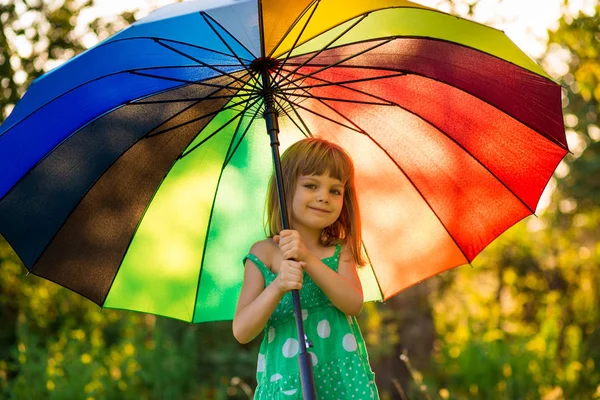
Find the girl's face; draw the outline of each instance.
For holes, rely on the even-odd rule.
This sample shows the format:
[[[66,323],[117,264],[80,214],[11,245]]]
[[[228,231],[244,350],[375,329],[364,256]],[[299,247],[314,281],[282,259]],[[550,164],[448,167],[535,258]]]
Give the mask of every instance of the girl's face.
[[[342,182],[327,175],[299,175],[296,185],[292,203],[292,215],[295,229],[301,227],[319,232],[326,227],[332,225],[339,217],[343,206],[344,190],[344,186]]]

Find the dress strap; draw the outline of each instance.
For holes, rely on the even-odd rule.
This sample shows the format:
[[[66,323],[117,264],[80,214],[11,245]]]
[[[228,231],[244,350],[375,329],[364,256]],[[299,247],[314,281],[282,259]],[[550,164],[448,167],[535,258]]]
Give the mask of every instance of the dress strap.
[[[243,262],[244,264],[247,259],[249,259],[254,262],[254,263],[263,275],[265,277],[270,276],[275,274],[258,258],[258,257],[253,254],[249,254],[244,257]]]
[[[335,257],[339,256],[339,254],[341,249],[341,245],[339,242],[336,246],[335,251],[333,257]]]

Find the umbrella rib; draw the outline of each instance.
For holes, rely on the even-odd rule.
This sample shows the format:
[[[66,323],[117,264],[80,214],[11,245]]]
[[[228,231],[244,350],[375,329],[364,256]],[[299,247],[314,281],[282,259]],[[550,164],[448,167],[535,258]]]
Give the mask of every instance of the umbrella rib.
[[[235,146],[235,148],[230,152],[229,157],[225,160],[224,165],[225,168],[229,163],[235,154],[241,143],[245,137],[250,128],[259,112],[259,109],[257,109],[252,116],[250,122],[249,122],[239,140]],[[251,107],[247,107],[244,111],[242,115],[242,120],[244,116],[244,115],[250,108]],[[241,124],[241,119],[240,122]]]
[[[170,128],[150,134],[146,135],[146,137],[151,137],[166,133],[179,128],[196,122],[200,120],[219,113],[222,111],[227,110],[248,102],[260,96],[258,95],[254,95],[249,98],[236,103],[233,103],[216,111],[211,112],[207,114],[195,118],[182,123]]]
[[[131,101],[126,104],[140,105],[141,104],[166,104],[183,102],[192,101],[196,101],[198,103],[206,100],[223,99],[230,99],[236,96],[240,96],[241,97],[249,95],[247,94],[238,94],[239,91],[248,91],[238,86],[238,92],[230,94],[224,95],[212,96],[213,94],[218,92],[223,89],[230,91],[231,88],[236,86],[230,85],[224,85],[210,84],[200,81],[198,82],[189,83],[192,85],[197,85],[216,88],[213,92],[206,96],[200,98],[196,97],[188,98],[180,98],[169,100],[141,100]],[[246,75],[245,72],[242,77]]]
[[[281,45],[285,39],[292,31],[298,23],[304,16],[313,5],[320,2],[320,0],[312,0],[304,9],[298,16],[294,22],[290,26],[277,43],[272,49],[268,56],[271,57],[274,53]],[[261,5],[260,11],[262,16],[262,0],[258,0]],[[261,37],[261,42],[264,43],[264,39],[265,38]],[[263,58],[265,55],[264,48],[262,54]],[[262,19],[260,27],[264,29],[264,27],[262,24]]]
[[[264,30],[263,9],[262,4],[262,0],[258,0],[258,7],[259,31],[261,51],[261,58],[265,58],[265,49]]]
[[[146,77],[160,79],[182,83],[185,85],[196,85],[200,86],[211,87],[224,90],[230,93],[230,97],[239,96],[248,96],[256,92],[245,88],[233,85],[238,82],[231,82],[225,85],[222,85],[207,83],[204,81],[187,81],[175,78],[169,78],[136,72],[130,72],[133,74]],[[186,101],[186,99],[175,99],[170,102]],[[136,104],[138,101],[132,101],[127,104]],[[242,78],[248,74],[244,72]],[[247,92],[241,95],[240,92]],[[209,79],[215,79],[213,77]]]
[[[157,129],[161,126],[177,117],[188,110],[196,106],[200,103],[205,100],[214,100],[211,95],[220,91],[222,89],[215,89],[212,93],[205,97],[205,98],[193,101],[193,103],[181,110],[165,120],[160,123],[153,128],[147,132],[152,132]],[[148,138],[157,135],[155,134],[146,134],[145,137]],[[225,96],[216,96],[222,98]],[[133,104],[139,104],[138,102]]]
[[[233,87],[235,87],[230,84],[226,85],[218,85],[205,83],[202,81],[190,81],[182,79],[162,76],[139,72],[134,70],[129,73],[136,75],[156,79],[175,82],[181,83],[187,85],[196,85],[212,87],[216,87],[220,89],[229,90]],[[236,91],[242,91],[253,92],[252,90],[241,88],[237,88]],[[234,81],[239,81],[244,84],[244,82],[239,78]],[[216,77],[211,77],[207,79],[212,79]],[[244,73],[243,77],[248,74]]]
[[[386,103],[375,102],[371,102],[359,100],[353,100],[340,98],[328,97],[319,96],[311,94],[305,95],[294,93],[288,95],[294,97],[308,98],[333,101],[338,102],[344,102],[356,104],[374,105],[387,106],[394,106],[394,104]]]
[[[286,106],[286,102],[281,102],[276,99],[275,98],[276,103],[279,108],[285,112],[290,109],[291,109],[291,107],[288,103]],[[276,92],[280,94],[280,98],[283,96],[287,99],[286,95],[283,93],[278,91],[274,91],[274,93]],[[289,118],[289,115],[288,116]]]
[[[317,81],[326,82],[327,85],[338,86],[345,89],[376,99],[380,102],[386,103],[386,105],[396,105],[388,100],[373,95],[364,91],[343,85],[344,84],[329,81],[321,78],[316,78],[314,76],[310,78]],[[282,90],[297,90],[295,89],[286,89],[285,86],[293,84],[298,88],[299,87],[305,90],[305,86],[301,86],[295,85],[295,82],[299,80],[298,78],[287,83]],[[302,76],[301,80],[310,75],[298,74]],[[400,74],[397,76],[402,76],[406,74]],[[367,80],[372,80],[375,78],[371,78]],[[383,105],[385,104],[378,103],[377,104]],[[309,94],[311,92],[305,92]]]
[[[359,56],[386,44],[392,41],[394,39],[387,39],[367,49],[361,51],[355,54],[353,54],[340,60],[328,65],[326,65],[308,74],[296,79],[291,81],[290,84],[298,80],[304,79],[312,76],[329,68],[336,66]],[[314,55],[304,62],[293,71],[295,71],[308,64],[308,62],[314,58]],[[292,72],[282,79],[285,79],[294,72]],[[321,49],[316,55],[325,50],[326,49]]]
[[[67,287],[64,283],[60,283],[57,278],[52,278],[49,276],[45,276],[39,275],[32,270],[36,265],[34,263],[31,270],[27,270],[26,277],[30,274],[34,275],[54,283],[74,293],[75,293],[99,306],[101,312],[103,305],[104,300],[100,303],[98,303],[94,300],[87,296],[90,296],[85,294],[84,295],[83,291],[77,290],[76,289]],[[22,264],[22,260],[18,259],[20,260]],[[126,311],[131,311],[130,309]]]
[[[244,65],[247,70],[246,64],[242,62],[241,58],[237,54],[223,38],[217,31],[212,24],[219,26],[225,32],[251,55],[255,58],[257,57],[242,43],[226,29],[217,21],[214,19],[204,11],[201,11],[200,13],[207,23],[223,43],[230,51],[235,58],[239,60],[240,64]]]
[[[214,136],[219,132],[222,130],[237,118],[241,117],[239,116],[244,112],[242,112],[237,113],[237,114],[224,124],[222,125],[216,130],[204,139],[190,149],[186,151],[183,152],[178,158],[178,159],[182,159],[187,156],[204,143]],[[255,104],[260,100],[260,96],[254,96],[257,97],[254,101],[250,106],[251,107]],[[225,109],[223,109],[219,111],[223,111]]]
[[[388,158],[402,173],[407,179],[423,200],[431,211],[436,217],[439,222],[446,231],[457,247],[463,255],[465,259],[469,263],[471,262],[461,247],[451,233],[435,210],[411,178],[396,161],[377,141],[366,132],[363,134],[370,139]]]
[[[289,106],[299,120],[306,130],[306,133],[297,125],[295,121],[288,113],[283,105],[275,98],[274,99],[280,107],[298,128],[302,134],[306,137],[314,137],[310,129],[304,121],[300,115],[289,100],[285,93],[279,92],[275,92],[278,97],[283,99]]]
[[[185,98],[170,100],[158,100],[138,101],[128,103],[137,105],[142,104],[166,104],[179,102],[192,101],[197,101],[199,102],[207,100],[222,99],[230,99],[236,96],[236,94],[231,94],[229,95],[210,96],[205,97],[201,97]],[[221,89],[216,88],[218,89],[214,91],[217,92]],[[245,94],[239,96],[247,96]]]
[[[171,65],[167,66],[149,67],[139,68],[135,68],[124,72],[130,72],[134,73],[136,72],[141,74],[145,71],[175,70],[188,69],[202,69],[207,67],[203,65]],[[213,67],[232,67],[231,65],[225,64],[212,64]],[[159,77],[162,75],[148,74],[154,77]],[[240,69],[233,72],[234,73],[238,73],[242,70]],[[226,76],[231,76],[231,73],[228,75]],[[248,68],[244,68],[249,72],[251,72],[246,69]],[[246,74],[242,75],[243,78]],[[178,79],[177,77],[172,79]],[[191,80],[186,82],[192,82]]]
[[[213,65],[200,60],[199,59],[188,54],[183,51],[176,48],[168,44],[167,40],[159,39],[155,39],[155,42],[160,45],[171,51],[176,53],[197,63],[200,65],[210,68],[224,75],[228,75],[228,73],[213,67]],[[243,61],[235,54],[234,57],[240,64],[240,66],[247,69]],[[225,54],[229,57],[233,57],[231,54],[222,53],[220,54]]]
[[[215,71],[222,75],[227,76],[239,82],[239,78],[236,77],[227,72],[221,70],[212,66],[212,65],[206,63],[173,47],[157,39],[157,43],[162,46],[193,61],[197,62],[199,64]],[[243,64],[242,65],[247,71],[247,67]]]
[[[303,106],[298,103],[295,102],[288,99],[277,93],[274,94],[278,97],[279,97],[293,105],[304,110],[314,114],[329,121],[348,129],[351,130],[355,131],[359,133],[365,133],[354,128],[341,123],[340,122],[330,118],[310,109]]]
[[[106,46],[114,43],[140,39],[145,40],[150,40],[156,42],[160,40],[161,41],[175,43],[214,53],[232,58],[232,55],[217,50],[204,47],[189,43],[171,39],[152,36],[141,36],[139,37],[135,37],[118,39],[111,41],[107,43],[99,44],[98,47],[102,46]],[[247,62],[251,61],[243,58],[241,59]]]
[[[302,129],[294,119],[288,112],[284,106],[279,102],[277,98],[274,98],[274,100],[283,111],[286,115],[294,124],[302,134],[306,137],[311,137],[313,136],[308,127],[292,105],[290,101],[282,94],[280,94],[279,98],[283,98],[289,105],[289,108],[294,112],[306,130],[306,132]]]
[[[320,49],[299,65],[297,66],[295,70],[291,72],[282,79],[284,79],[293,74],[299,69],[306,65],[315,58],[323,52],[329,49],[333,44],[366,18],[368,15],[364,15],[359,18],[350,26],[342,32],[331,41],[324,46],[324,47]],[[292,49],[287,53],[289,54],[294,49]]]
[[[377,276],[377,275],[374,270],[372,262],[366,247],[363,240],[362,244],[362,248],[370,266],[373,273],[373,276],[377,285],[377,288],[381,297],[382,301],[385,301],[384,296],[381,289],[381,285]]]
[[[296,38],[290,49],[294,49],[299,41],[312,18],[314,14],[320,3],[321,2],[317,1],[315,6],[311,7],[312,10],[300,32]],[[272,81],[276,82],[278,77],[279,76],[283,66],[289,58],[291,54],[291,50],[286,52],[286,56],[284,60],[280,64],[276,72],[272,77]],[[282,38],[280,43],[282,43],[284,38],[288,35],[295,26],[295,24],[300,21],[298,19],[290,28],[290,30]],[[307,8],[304,10],[308,10],[308,6]],[[302,16],[305,14],[303,12]]]
[[[242,136],[235,147],[232,152],[233,139],[230,141],[227,153],[230,153],[230,157],[225,160],[221,169],[214,194],[208,221],[202,254],[202,264],[204,263],[211,224],[218,193],[220,182],[226,167],[236,151],[252,123],[258,112],[255,112],[251,121],[246,128]],[[196,312],[202,277],[203,265],[200,265],[199,268],[196,293],[193,310],[191,317],[192,324]],[[240,120],[236,128],[236,134],[240,127],[245,114],[251,107],[247,106],[238,116]],[[234,134],[232,139],[237,135]]]
[[[533,214],[535,215],[535,211],[526,203],[501,179],[476,157],[472,152],[467,149],[460,143],[454,138],[445,131],[432,122],[427,120],[414,112],[401,106],[397,103],[396,106],[413,115],[417,117],[440,132],[450,140],[467,154],[475,161],[481,166],[496,180],[500,183],[523,205]]]
[[[389,78],[393,78],[407,75],[407,73],[403,72],[399,73],[379,76],[359,79],[354,79],[350,80],[333,82],[327,81],[321,78],[312,77],[312,79],[319,80],[327,83],[318,84],[310,85],[303,85],[302,88],[305,89],[309,89],[323,87],[339,86],[347,84],[367,82],[369,81],[378,80]],[[294,89],[286,89],[285,87],[281,89],[282,91],[291,90],[296,90]],[[343,86],[343,88],[357,90],[349,87]],[[366,69],[374,69],[372,68],[364,68]],[[364,67],[355,67],[358,68],[362,68]]]
[[[342,87],[343,88],[366,96],[371,97],[379,101],[380,102],[375,104],[380,105],[385,105],[392,106],[396,105],[396,104],[386,99],[373,95],[370,93],[354,88],[346,86],[341,84],[337,84],[336,82],[331,82],[321,78],[312,77],[312,79],[320,81],[325,82],[330,85]],[[287,85],[293,84],[298,80],[293,80],[295,81],[290,81]],[[305,87],[296,85],[296,87],[300,88],[305,89]],[[406,74],[401,74],[397,76],[403,76]],[[367,102],[366,102],[363,104],[372,104]],[[344,101],[339,99],[335,99],[339,101]],[[291,90],[283,88],[283,90]],[[308,95],[311,93],[307,91]],[[359,101],[355,101],[358,103]],[[292,90],[296,89],[291,89]]]
[[[321,98],[315,96],[314,98],[321,103],[327,107],[340,116],[351,124],[355,126],[361,133],[365,133],[363,129],[361,128],[347,117],[331,106],[323,101]],[[301,90],[305,92],[309,95],[311,94],[303,87],[297,86],[299,85],[293,84],[296,86]],[[298,96],[297,94],[293,94],[293,96]],[[377,103],[378,106],[381,103]]]
[[[191,64],[187,65],[183,64],[175,65],[164,65],[158,66],[142,67],[130,69],[133,70],[139,71],[150,70],[171,69],[194,68],[207,68],[203,65]],[[214,63],[216,64],[209,64],[214,67],[238,67],[237,65],[227,64],[222,64]]]
[[[355,123],[346,116],[341,113],[330,105],[323,101],[324,100],[317,99],[318,101],[330,109],[345,120],[347,121],[354,126],[356,131],[364,134],[365,132],[362,128]]]

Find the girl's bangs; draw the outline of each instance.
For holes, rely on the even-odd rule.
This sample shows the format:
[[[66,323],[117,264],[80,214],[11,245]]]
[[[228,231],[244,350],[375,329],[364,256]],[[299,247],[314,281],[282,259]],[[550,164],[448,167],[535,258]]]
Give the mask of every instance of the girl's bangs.
[[[322,175],[327,174],[331,177],[339,180],[344,183],[350,178],[351,170],[351,163],[347,156],[335,148],[320,146],[311,149],[303,155],[298,158],[298,166],[297,170],[299,175]]]

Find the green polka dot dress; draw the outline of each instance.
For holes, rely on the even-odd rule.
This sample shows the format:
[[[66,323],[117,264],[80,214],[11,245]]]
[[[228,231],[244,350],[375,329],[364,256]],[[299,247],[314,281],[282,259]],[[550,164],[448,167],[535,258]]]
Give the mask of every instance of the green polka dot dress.
[[[305,333],[314,346],[308,349],[312,362],[318,400],[338,400],[355,399],[360,400],[379,399],[373,373],[370,367],[363,338],[355,318],[346,315],[336,308],[306,272],[300,293]],[[283,399],[287,400],[302,399],[302,392],[298,368],[299,345],[293,311],[292,295],[289,291],[284,296],[271,316],[264,330],[264,336],[259,352],[257,366],[257,386],[254,399]],[[249,259],[253,261],[264,276],[266,287],[274,280],[276,275],[255,256],[250,253],[244,260]],[[340,248],[338,244],[333,255],[321,261],[337,272]]]

